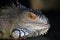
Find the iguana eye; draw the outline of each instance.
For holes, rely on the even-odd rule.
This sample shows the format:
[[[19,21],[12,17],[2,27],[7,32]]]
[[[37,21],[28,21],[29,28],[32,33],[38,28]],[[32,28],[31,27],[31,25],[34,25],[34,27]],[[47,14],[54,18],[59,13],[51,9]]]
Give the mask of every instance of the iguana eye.
[[[35,20],[37,16],[38,15],[33,14],[35,13],[30,12],[26,12],[25,16],[24,17],[28,19]]]
[[[34,18],[33,17],[30,13],[29,16],[30,18]]]
[[[33,13],[30,13],[29,16],[31,19],[35,19],[36,17],[37,16]]]

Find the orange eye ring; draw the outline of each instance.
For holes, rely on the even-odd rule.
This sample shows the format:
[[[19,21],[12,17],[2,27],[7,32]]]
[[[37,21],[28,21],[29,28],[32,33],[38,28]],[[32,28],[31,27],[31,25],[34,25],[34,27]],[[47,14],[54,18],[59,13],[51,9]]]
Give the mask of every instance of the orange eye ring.
[[[30,12],[26,12],[26,15],[23,17],[28,18],[32,19],[30,20],[35,20],[37,16],[38,15],[33,14],[35,13]]]

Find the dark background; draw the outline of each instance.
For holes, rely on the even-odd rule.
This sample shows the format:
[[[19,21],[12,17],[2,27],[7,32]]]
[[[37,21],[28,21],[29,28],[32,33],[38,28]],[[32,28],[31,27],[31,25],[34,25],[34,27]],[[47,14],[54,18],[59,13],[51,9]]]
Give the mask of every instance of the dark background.
[[[51,25],[51,27],[47,34],[43,36],[35,37],[31,38],[27,38],[27,40],[60,40],[60,9],[49,9],[45,10],[41,10],[42,13],[46,15],[44,16],[47,16]],[[20,0],[19,2],[23,5],[29,8],[31,8],[30,5],[30,1],[28,0]],[[0,7],[1,5],[5,6],[3,5],[8,5],[8,2],[10,5],[11,1],[5,0],[6,1],[2,0],[0,2]],[[16,4],[14,0],[12,1]]]

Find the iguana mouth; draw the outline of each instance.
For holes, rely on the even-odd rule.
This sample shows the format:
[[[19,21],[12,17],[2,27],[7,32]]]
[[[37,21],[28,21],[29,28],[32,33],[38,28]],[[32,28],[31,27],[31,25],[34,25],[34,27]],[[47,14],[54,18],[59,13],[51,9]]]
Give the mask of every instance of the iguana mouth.
[[[42,29],[49,28],[50,25],[48,23],[44,24],[35,22],[25,22],[23,26],[22,24],[23,28],[33,29],[37,30]]]

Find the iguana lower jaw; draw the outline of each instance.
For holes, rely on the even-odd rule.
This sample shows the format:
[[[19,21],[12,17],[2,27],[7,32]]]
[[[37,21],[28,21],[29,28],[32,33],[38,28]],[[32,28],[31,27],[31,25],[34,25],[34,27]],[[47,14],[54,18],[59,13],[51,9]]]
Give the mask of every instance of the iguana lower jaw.
[[[36,30],[35,28],[31,29],[33,28],[29,29],[31,28],[27,28],[19,27],[21,28],[16,28],[15,32],[14,30],[12,34],[13,38],[17,38],[15,39],[19,38],[23,38],[32,37],[40,36],[46,34],[49,29],[48,27],[44,28],[42,26],[39,30],[36,26]]]

